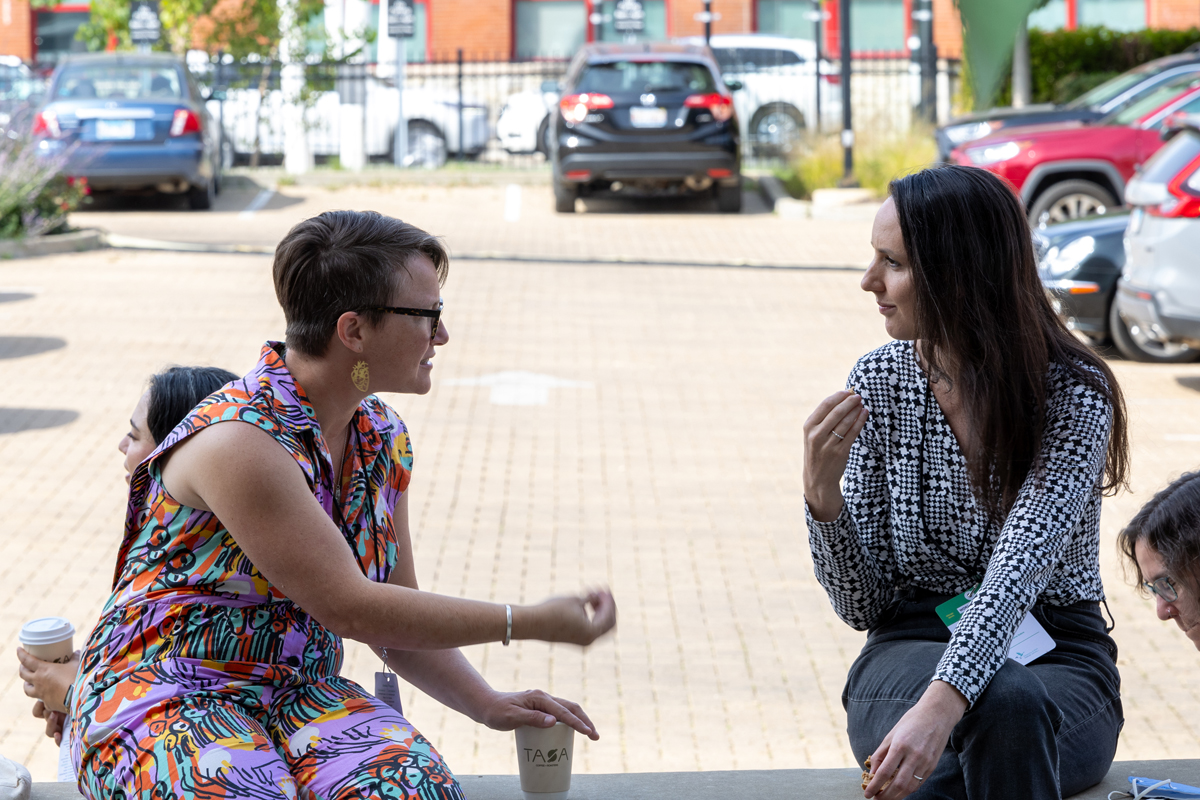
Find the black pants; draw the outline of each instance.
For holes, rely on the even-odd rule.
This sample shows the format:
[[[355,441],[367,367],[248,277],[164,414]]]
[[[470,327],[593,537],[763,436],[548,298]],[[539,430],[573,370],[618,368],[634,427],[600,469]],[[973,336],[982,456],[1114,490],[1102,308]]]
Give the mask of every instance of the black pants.
[[[964,800],[1032,798],[1051,800],[1079,792],[1101,781],[1111,766],[1123,720],[1116,644],[1108,635],[1096,602],[1083,602],[1067,607],[1036,605],[1032,613],[1056,641],[1056,648],[1025,667],[1008,659],[970,710],[955,727],[936,769],[911,797],[915,800]],[[933,610],[950,597],[917,591],[895,601],[873,630],[850,671],[843,694],[851,748],[861,765],[926,690],[951,634]]]

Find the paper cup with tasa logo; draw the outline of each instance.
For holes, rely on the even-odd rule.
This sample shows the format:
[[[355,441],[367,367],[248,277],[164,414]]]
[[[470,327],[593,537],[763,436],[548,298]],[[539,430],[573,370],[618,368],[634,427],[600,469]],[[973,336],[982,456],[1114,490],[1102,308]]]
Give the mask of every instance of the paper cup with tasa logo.
[[[44,661],[62,663],[69,661],[73,653],[73,638],[75,631],[72,624],[67,619],[59,617],[43,617],[28,621],[22,627],[19,634],[20,645],[32,655]]]
[[[526,800],[566,800],[570,788],[573,757],[573,743],[574,729],[559,721],[552,728],[541,728],[526,726],[517,728],[515,733],[521,785]]]

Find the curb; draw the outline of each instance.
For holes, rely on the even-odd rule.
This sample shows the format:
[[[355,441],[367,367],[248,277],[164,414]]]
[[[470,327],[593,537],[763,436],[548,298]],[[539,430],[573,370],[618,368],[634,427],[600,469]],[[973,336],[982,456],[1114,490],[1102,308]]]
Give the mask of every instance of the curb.
[[[537,264],[561,264],[577,266],[643,266],[721,268],[743,268],[788,271],[862,271],[862,266],[858,264],[782,264],[745,259],[726,261],[680,260],[649,259],[630,256],[600,256],[588,258],[546,255],[524,255],[491,251],[451,253],[451,259],[461,261],[509,262]],[[109,234],[107,238],[109,247],[124,249],[223,254],[243,254],[274,255],[276,248],[263,245],[239,244],[213,244],[157,240]]]
[[[778,178],[773,175],[764,175],[759,178],[759,191],[766,205],[779,217],[787,219],[806,219],[812,216],[811,210],[812,202],[793,199]]]
[[[105,248],[107,244],[104,232],[98,229],[83,229],[65,233],[0,241],[0,259],[27,258],[47,255],[87,251]]]

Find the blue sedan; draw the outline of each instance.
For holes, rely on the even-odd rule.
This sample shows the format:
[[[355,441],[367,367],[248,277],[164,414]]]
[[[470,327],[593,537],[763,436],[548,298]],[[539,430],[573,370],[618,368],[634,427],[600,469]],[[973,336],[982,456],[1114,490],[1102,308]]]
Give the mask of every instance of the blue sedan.
[[[206,110],[203,95],[181,58],[168,54],[132,54],[100,53],[67,56],[52,74],[45,101],[35,117],[33,127],[39,154],[47,158],[67,154],[67,174],[85,177],[93,191],[151,189],[170,194],[185,193],[192,209],[209,209],[220,187],[219,135],[216,125]]]

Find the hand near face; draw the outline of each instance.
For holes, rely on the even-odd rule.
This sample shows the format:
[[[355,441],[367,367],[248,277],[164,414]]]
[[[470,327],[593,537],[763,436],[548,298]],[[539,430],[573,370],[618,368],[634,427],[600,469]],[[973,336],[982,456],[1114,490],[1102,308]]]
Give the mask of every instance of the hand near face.
[[[860,396],[848,391],[839,391],[823,400],[804,424],[805,443],[804,460],[804,489],[810,512],[817,521],[832,521],[840,514],[843,503],[840,482],[848,461],[850,447],[866,423],[868,414]]]

